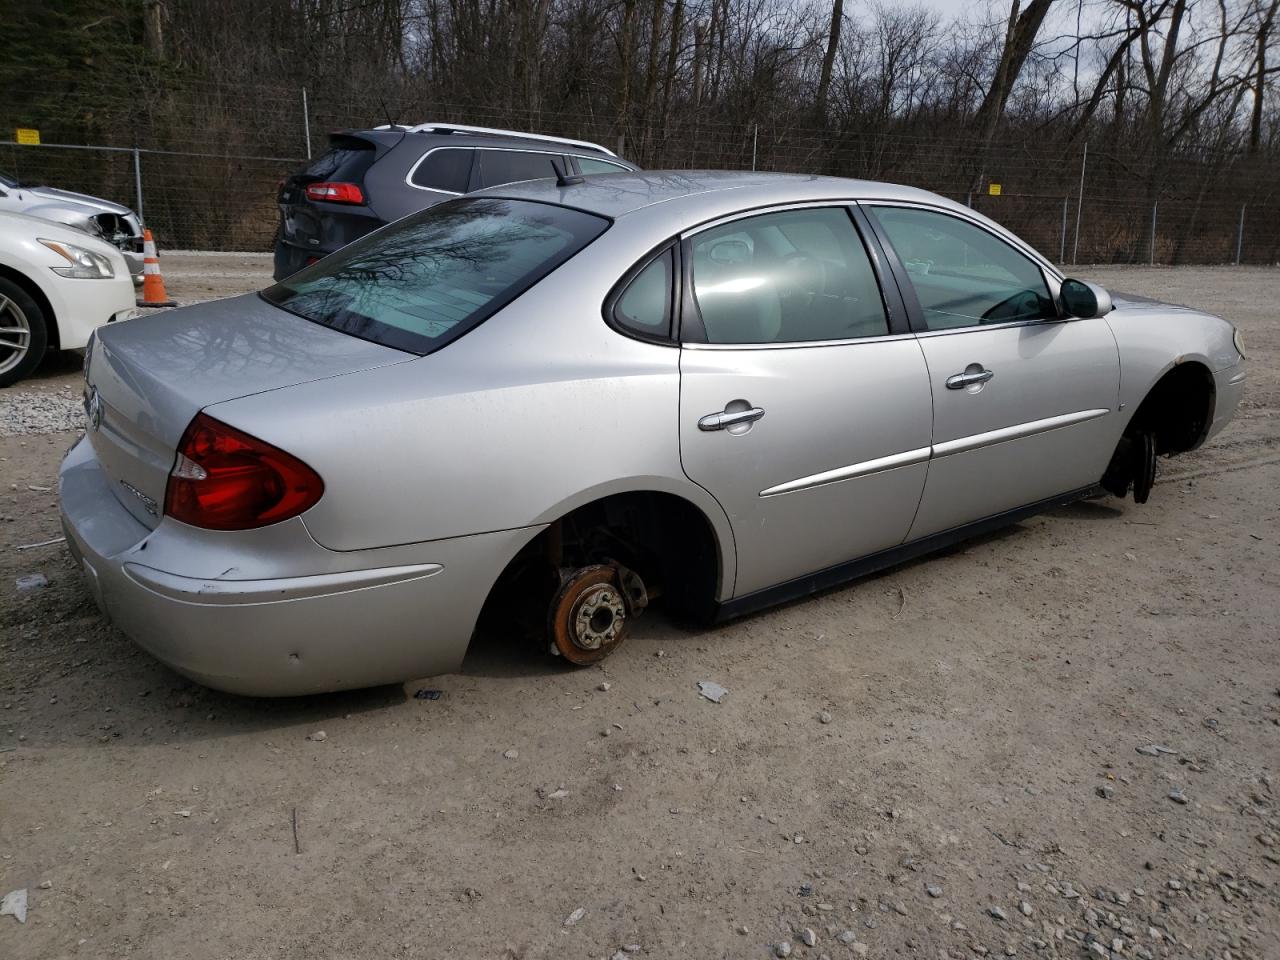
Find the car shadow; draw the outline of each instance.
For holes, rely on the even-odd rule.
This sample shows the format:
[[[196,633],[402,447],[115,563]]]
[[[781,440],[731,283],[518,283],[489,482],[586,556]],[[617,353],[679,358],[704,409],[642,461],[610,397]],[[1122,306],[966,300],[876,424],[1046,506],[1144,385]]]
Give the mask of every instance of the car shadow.
[[[558,674],[568,668],[540,649],[538,640],[534,637],[506,634],[491,627],[478,630],[472,639],[459,672],[464,675],[500,678],[534,677]]]
[[[1065,506],[1046,512],[1044,516],[1068,519],[1113,521],[1125,515],[1125,510],[1115,505],[1115,500],[1109,494],[1105,499],[1099,498],[1094,498],[1079,500]]]

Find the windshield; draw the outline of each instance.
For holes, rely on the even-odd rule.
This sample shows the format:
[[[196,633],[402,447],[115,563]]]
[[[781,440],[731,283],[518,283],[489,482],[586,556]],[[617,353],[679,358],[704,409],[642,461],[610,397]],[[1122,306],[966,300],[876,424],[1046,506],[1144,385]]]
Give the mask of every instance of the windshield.
[[[585,247],[610,225],[607,219],[550,204],[495,198],[465,198],[440,204],[405,218],[359,240],[261,293],[269,301],[305,318],[358,337],[417,354],[430,353],[472,329]]]

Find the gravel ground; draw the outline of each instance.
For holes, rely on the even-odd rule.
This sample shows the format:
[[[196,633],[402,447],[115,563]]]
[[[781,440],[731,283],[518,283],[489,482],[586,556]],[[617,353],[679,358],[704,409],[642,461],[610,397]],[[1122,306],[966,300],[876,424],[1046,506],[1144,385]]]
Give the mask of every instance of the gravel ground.
[[[27,923],[0,915],[0,957],[267,958],[803,957],[962,960],[992,956],[1140,960],[1272,960],[1280,955],[1280,428],[1280,271],[1241,269],[1081,270],[1113,287],[1210,308],[1240,322],[1253,358],[1248,396],[1237,421],[1203,451],[1165,463],[1149,505],[1106,499],[1079,503],[934,556],[717,629],[690,633],[653,614],[638,623],[625,648],[598,668],[568,673],[493,636],[477,637],[461,673],[372,690],[286,701],[247,700],[211,692],[177,677],[130,644],[96,612],[63,545],[18,549],[57,537],[56,468],[73,432],[0,435],[0,892],[27,890]],[[256,287],[265,279],[266,258],[165,259],[166,282],[181,301]],[[79,389],[71,361],[4,395],[10,409]],[[719,705],[697,695],[703,679],[729,689]],[[21,591],[17,579],[36,575],[48,583]]]

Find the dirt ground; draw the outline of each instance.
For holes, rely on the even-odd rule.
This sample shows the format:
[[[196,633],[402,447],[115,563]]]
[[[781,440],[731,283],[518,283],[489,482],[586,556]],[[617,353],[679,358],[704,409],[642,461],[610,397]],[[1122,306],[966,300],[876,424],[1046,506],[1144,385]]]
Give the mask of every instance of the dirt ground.
[[[1209,448],[1163,464],[1151,503],[1089,500],[938,555],[712,631],[687,632],[653,615],[603,667],[569,673],[491,637],[476,642],[462,673],[388,688],[286,701],[243,700],[183,681],[130,644],[97,614],[63,545],[17,549],[58,535],[55,468],[73,433],[0,438],[0,891],[29,890],[27,923],[0,915],[0,958],[324,958],[759,957],[833,958],[1111,957],[1280,958],[1280,384],[1280,269],[1092,269],[1079,272],[1113,287],[1212,309],[1240,324],[1253,360],[1245,409]],[[170,255],[162,261],[171,292],[186,302],[250,289],[266,281],[266,257]],[[79,393],[76,360],[53,363],[20,391]],[[719,705],[698,696],[696,681],[715,680],[730,691]],[[42,572],[50,585],[20,593],[17,577]]]

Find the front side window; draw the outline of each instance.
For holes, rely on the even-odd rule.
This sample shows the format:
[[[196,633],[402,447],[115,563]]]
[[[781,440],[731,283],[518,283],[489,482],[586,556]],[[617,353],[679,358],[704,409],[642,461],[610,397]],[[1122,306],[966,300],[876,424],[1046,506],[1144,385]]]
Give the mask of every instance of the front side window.
[[[411,181],[416,186],[455,193],[466,193],[468,187],[474,154],[473,150],[461,148],[438,148],[427,153],[412,172]]]
[[[921,306],[927,330],[1055,318],[1057,314],[1041,269],[1029,258],[984,229],[953,216],[923,209],[871,206],[866,209],[879,221],[907,272]]]
[[[813,208],[766,214],[735,221],[699,234],[692,241],[693,287],[708,342],[716,344],[742,344],[834,340],[886,335],[889,331],[886,312],[871,262],[845,208]]]
[[[550,204],[492,198],[463,198],[430,207],[356,241],[262,292],[264,299],[305,318],[343,332],[401,350],[427,354],[469,331],[574,255],[608,228],[607,219]]]
[[[489,187],[528,180],[555,177],[556,173],[550,154],[526,151],[483,150],[479,151],[480,170],[480,178],[482,186]]]

